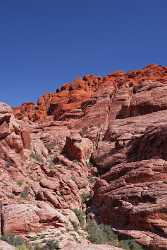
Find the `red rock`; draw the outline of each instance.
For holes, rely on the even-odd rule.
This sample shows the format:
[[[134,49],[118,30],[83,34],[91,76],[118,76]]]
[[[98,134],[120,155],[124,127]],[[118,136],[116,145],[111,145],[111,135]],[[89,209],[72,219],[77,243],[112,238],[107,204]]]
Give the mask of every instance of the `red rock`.
[[[65,84],[58,90],[53,93],[48,93],[39,98],[38,104],[26,103],[13,109],[4,103],[0,103],[0,198],[3,203],[1,214],[3,219],[2,230],[6,233],[19,233],[27,236],[31,232],[44,230],[44,232],[51,229],[55,230],[59,227],[65,227],[71,223],[67,211],[74,208],[81,208],[85,206],[82,202],[82,194],[87,194],[94,185],[89,183],[93,174],[97,180],[91,192],[93,194],[91,212],[92,217],[96,216],[97,220],[111,225],[119,234],[133,237],[140,243],[154,250],[167,249],[167,217],[166,213],[167,207],[167,149],[166,145],[167,133],[167,106],[166,97],[167,67],[156,65],[149,65],[143,69],[126,72],[119,71],[104,77],[88,75]]]
[[[17,233],[25,233],[35,228],[33,227],[39,227],[39,218],[37,214],[35,212],[35,206],[28,204],[11,204],[13,205],[8,205],[3,207],[2,213],[4,224],[3,228],[3,232],[4,234]]]
[[[70,137],[67,137],[66,139],[66,143],[63,151],[67,156],[69,159],[74,160],[78,160],[82,162],[85,162],[89,160],[93,151],[93,143],[87,138],[83,138],[79,135],[77,134],[75,134]]]

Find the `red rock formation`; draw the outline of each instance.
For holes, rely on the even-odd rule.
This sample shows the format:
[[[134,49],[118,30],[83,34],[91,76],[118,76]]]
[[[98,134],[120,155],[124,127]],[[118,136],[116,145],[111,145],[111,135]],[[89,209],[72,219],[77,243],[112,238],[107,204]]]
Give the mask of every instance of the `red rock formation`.
[[[149,65],[142,70],[130,71],[126,73],[119,71],[105,77],[100,77],[93,75],[86,75],[81,79],[77,79],[70,83],[63,85],[60,90],[58,90],[54,93],[49,93],[39,98],[38,102],[37,104],[29,103],[25,103],[19,107],[14,108],[14,112],[17,118],[21,119],[26,115],[31,121],[42,120],[46,120],[50,116],[54,116],[54,119],[60,120],[65,118],[61,116],[65,113],[71,113],[72,110],[77,110],[77,113],[74,111],[73,117],[79,118],[78,113],[82,103],[87,100],[91,97],[96,94],[96,92],[104,86],[121,86],[122,84],[137,85],[140,89],[141,81],[143,85],[143,80],[148,81],[160,81],[163,85],[167,80],[167,67],[164,67],[156,65]]]
[[[30,120],[34,121],[39,120],[46,120],[47,116],[52,115],[53,115],[56,120],[60,118],[65,112],[68,112],[72,110],[72,109],[76,109],[80,108],[81,103],[91,97],[97,89],[102,79],[99,77],[92,75],[87,75],[89,76],[84,76],[83,79],[77,79],[72,82],[68,84],[64,84],[61,88],[62,89],[58,90],[54,93],[50,93],[43,96],[39,98],[37,105],[36,105],[32,103],[25,103],[19,107],[14,108],[14,110],[15,114],[18,119],[22,119],[26,115]]]
[[[121,235],[127,235],[133,237],[139,242],[153,250],[167,250],[167,186],[166,182],[167,174],[167,148],[166,144],[167,136],[167,67],[156,65],[148,65],[145,69],[126,72],[119,71],[104,77],[89,75],[65,85],[54,93],[50,93],[41,97],[37,104],[28,103],[14,109],[14,117],[12,109],[7,105],[0,102],[0,198],[2,203],[1,212],[1,217],[3,221],[1,231],[5,233],[19,233],[31,237],[30,233],[34,232],[43,235],[55,236],[62,227],[64,231],[60,233],[66,235],[65,227],[70,231],[72,226],[71,220],[78,225],[77,219],[71,208],[86,208],[82,201],[82,196],[90,191],[93,184],[88,182],[93,174],[97,180],[92,191],[93,197],[91,206],[88,210],[101,222],[109,224]]]

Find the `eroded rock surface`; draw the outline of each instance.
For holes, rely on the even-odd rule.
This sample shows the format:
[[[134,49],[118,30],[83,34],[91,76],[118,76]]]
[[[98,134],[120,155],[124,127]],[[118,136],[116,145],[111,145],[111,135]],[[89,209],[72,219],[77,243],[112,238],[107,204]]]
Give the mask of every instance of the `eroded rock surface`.
[[[110,224],[118,234],[130,236],[151,250],[167,250],[167,128],[167,67],[156,65],[150,65],[141,70],[125,72],[119,71],[104,77],[89,75],[65,85],[59,90],[45,95],[40,98],[37,104],[27,103],[13,109],[6,104],[0,102],[0,190],[1,212],[1,233],[5,234],[12,233],[22,235],[30,240],[42,244],[42,239],[61,239],[62,250],[70,241],[74,242],[76,238],[81,244],[79,250],[85,243],[86,234],[80,227],[79,232],[75,232],[74,227],[79,226],[79,221],[72,209],[77,208],[87,210],[82,198],[90,195],[94,196],[89,204],[88,212],[99,222]]]

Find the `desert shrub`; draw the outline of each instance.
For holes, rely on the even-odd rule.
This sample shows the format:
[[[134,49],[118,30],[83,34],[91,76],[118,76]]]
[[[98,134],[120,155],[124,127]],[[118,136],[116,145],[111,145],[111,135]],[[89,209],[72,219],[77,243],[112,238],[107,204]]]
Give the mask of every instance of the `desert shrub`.
[[[78,225],[75,221],[71,221],[72,224],[75,231],[78,232]]]
[[[142,246],[135,242],[135,240],[131,239],[125,239],[127,240],[122,240],[119,242],[119,246],[126,250],[144,250],[144,248]]]
[[[14,235],[2,235],[1,238],[1,240],[5,241],[9,244],[16,247],[17,250],[29,250],[29,248],[25,242],[20,236]]]
[[[97,178],[95,176],[91,176],[87,178],[89,179],[88,180],[90,184],[95,184]]]
[[[107,243],[112,245],[114,246],[121,247],[126,250],[144,250],[144,248],[137,243],[132,239],[128,239],[119,241],[119,239],[117,235],[112,229],[110,225],[98,224],[93,220],[89,220],[87,224],[88,240],[95,244],[103,244]]]
[[[23,191],[20,193],[20,197],[24,199],[27,199],[30,191],[30,188],[27,186],[25,186]]]
[[[14,162],[11,158],[7,158],[5,163],[5,167],[8,168],[12,166],[13,166]]]
[[[89,239],[92,243],[99,244],[104,244],[110,242],[111,242],[113,246],[118,246],[118,238],[116,234],[113,231],[109,225],[105,225],[101,224],[98,225],[94,220],[89,220],[91,221],[88,221],[86,229],[87,229],[88,235],[88,241]]]
[[[82,202],[82,203],[86,203],[91,199],[91,195],[88,191],[88,193],[83,193],[80,195]]]
[[[50,170],[54,169],[55,168],[55,164],[53,160],[54,159],[49,159],[48,162],[48,166]]]
[[[19,180],[15,183],[19,186],[22,186],[23,185],[23,181],[21,180]]]
[[[96,162],[93,156],[94,155],[92,155],[89,160],[89,164],[93,166],[96,166]]]
[[[53,150],[55,148],[56,144],[55,142],[52,142],[48,143],[45,145],[46,147],[49,151],[49,152]]]
[[[45,248],[43,249],[48,250],[59,250],[60,249],[59,242],[56,240],[48,240],[46,243]]]
[[[16,250],[31,250],[31,248],[23,244],[23,245],[16,247]]]
[[[49,239],[51,240],[44,240],[42,243],[42,247],[41,244],[36,244],[33,248],[33,250],[59,250],[61,249],[59,245],[59,242],[57,240],[53,240]]]
[[[31,158],[38,162],[43,163],[43,159],[42,158],[38,153],[34,152],[32,152],[30,156]]]
[[[80,226],[83,227],[85,223],[85,215],[83,211],[79,209],[75,208],[74,210],[73,208],[73,211],[77,217],[80,223]]]

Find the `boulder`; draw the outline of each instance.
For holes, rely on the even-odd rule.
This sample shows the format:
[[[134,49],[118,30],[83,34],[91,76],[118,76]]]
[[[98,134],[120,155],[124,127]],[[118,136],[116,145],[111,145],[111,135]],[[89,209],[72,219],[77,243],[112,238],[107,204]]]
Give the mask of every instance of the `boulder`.
[[[66,143],[63,150],[64,154],[67,155],[68,158],[72,160],[77,160],[82,162],[86,162],[89,161],[90,158],[92,153],[93,153],[93,144],[90,139],[86,138],[82,138],[80,135],[76,134],[75,134],[71,136],[66,138]]]

